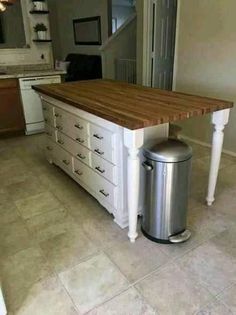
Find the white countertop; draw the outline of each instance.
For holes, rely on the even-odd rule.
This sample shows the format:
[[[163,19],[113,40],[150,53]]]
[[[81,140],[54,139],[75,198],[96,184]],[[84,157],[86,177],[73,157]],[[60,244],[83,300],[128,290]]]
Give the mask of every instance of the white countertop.
[[[0,74],[0,79],[20,78],[29,77],[47,76],[52,75],[59,75],[66,74],[66,71],[56,70],[29,70],[25,71],[21,71],[16,73],[11,73],[11,72],[4,74]]]

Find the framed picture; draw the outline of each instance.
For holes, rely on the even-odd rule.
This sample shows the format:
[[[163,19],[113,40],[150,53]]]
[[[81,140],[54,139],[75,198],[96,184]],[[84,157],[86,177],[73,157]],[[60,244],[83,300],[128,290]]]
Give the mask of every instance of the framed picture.
[[[101,20],[100,16],[94,16],[96,17],[82,18],[73,20],[74,36],[74,41],[76,45],[100,45],[102,44],[101,37]]]
[[[3,23],[1,15],[0,16],[0,44],[1,44],[5,43],[4,36]]]

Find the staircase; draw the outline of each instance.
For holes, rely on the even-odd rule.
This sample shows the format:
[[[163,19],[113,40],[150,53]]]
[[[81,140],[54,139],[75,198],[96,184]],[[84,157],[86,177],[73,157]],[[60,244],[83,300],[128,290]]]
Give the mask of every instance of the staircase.
[[[101,51],[103,71],[103,78],[108,79],[113,79],[125,81],[132,83],[136,83],[136,32],[137,34],[136,26],[137,18],[135,13],[129,17],[125,23],[102,45],[100,49]]]

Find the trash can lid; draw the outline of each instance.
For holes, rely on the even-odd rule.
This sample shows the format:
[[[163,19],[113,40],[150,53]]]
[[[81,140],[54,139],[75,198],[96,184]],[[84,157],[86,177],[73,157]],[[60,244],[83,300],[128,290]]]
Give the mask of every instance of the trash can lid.
[[[171,163],[184,161],[192,157],[192,148],[184,142],[176,139],[170,139],[166,140],[166,139],[158,143],[153,144],[150,146],[144,147],[144,151],[143,153],[145,157],[159,162],[173,162]]]

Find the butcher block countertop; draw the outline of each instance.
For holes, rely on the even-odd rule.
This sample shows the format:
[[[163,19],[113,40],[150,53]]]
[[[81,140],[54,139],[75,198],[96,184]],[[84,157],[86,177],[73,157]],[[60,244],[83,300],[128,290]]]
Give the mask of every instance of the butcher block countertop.
[[[228,101],[220,100],[180,93],[140,86],[117,81],[107,80],[100,80],[82,81],[66,83],[36,86],[34,88],[36,91],[78,108],[119,125],[132,130],[153,126],[164,123],[172,122],[187,119],[194,116],[201,116],[215,111],[233,107],[233,103]]]

